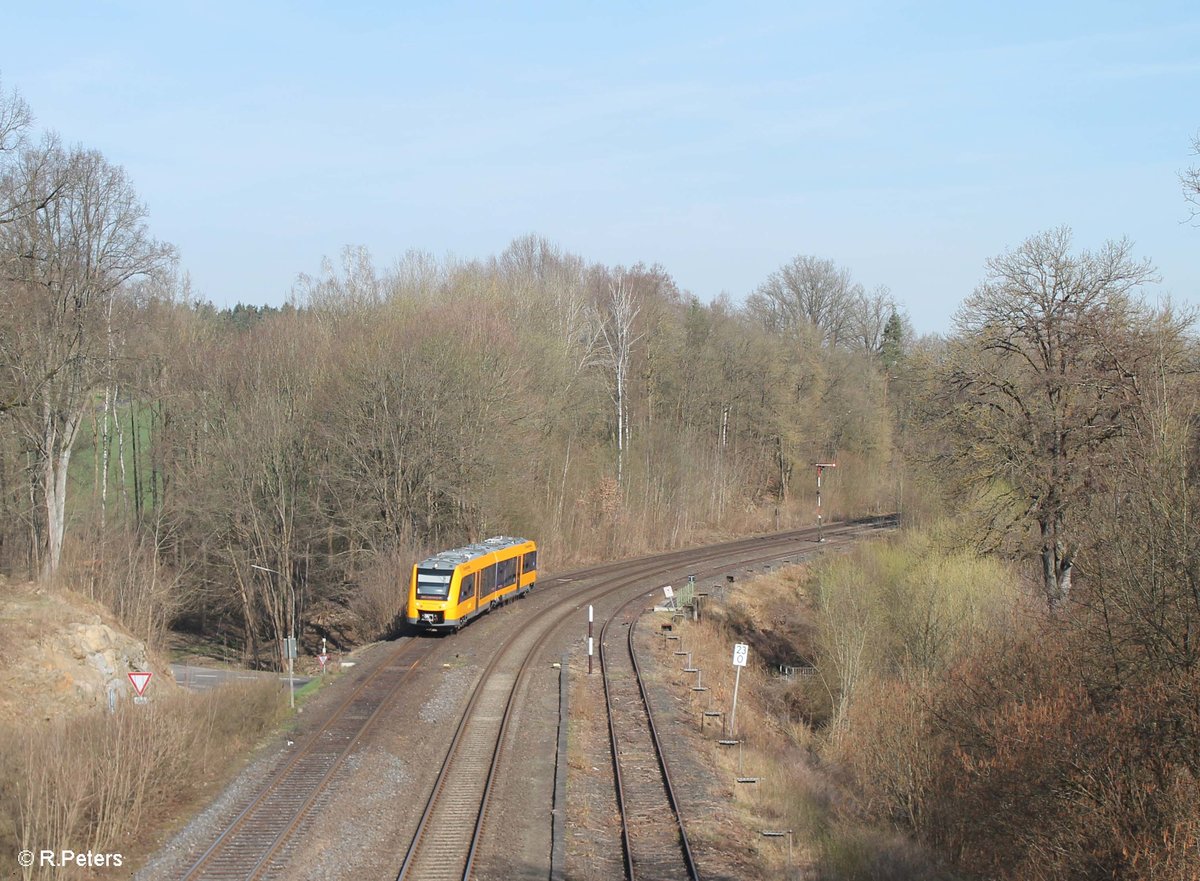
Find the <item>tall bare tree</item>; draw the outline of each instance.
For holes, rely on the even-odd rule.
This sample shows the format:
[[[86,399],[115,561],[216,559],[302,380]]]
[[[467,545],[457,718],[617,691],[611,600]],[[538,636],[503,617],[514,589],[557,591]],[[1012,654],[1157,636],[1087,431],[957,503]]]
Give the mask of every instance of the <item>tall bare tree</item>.
[[[603,342],[603,359],[609,371],[610,386],[616,418],[617,462],[617,482],[622,483],[624,475],[624,457],[630,434],[629,409],[629,385],[631,361],[634,347],[642,337],[635,327],[641,308],[641,299],[632,282],[622,274],[608,282],[606,294],[601,301],[599,312],[599,327]]]
[[[881,352],[890,318],[897,314],[897,305],[888,287],[880,285],[870,293],[860,292],[854,304],[851,323],[853,345],[860,348],[868,354],[877,354]]]
[[[172,256],[172,248],[151,239],[145,224],[145,212],[123,170],[108,163],[98,152],[79,149],[65,150],[49,135],[39,147],[25,150],[0,177],[0,203],[9,210],[9,222],[0,225],[0,297],[7,320],[0,324],[0,369],[14,403],[13,411],[34,459],[43,516],[41,570],[44,577],[53,574],[59,565],[63,543],[68,468],[74,443],[94,393],[110,368],[114,354],[108,345],[112,304],[129,280],[165,268]]]
[[[798,256],[775,272],[747,300],[748,309],[771,330],[796,330],[809,326],[815,329],[821,342],[836,347],[850,331],[855,311],[863,295],[862,287],[853,281],[849,270],[839,267],[834,261],[813,256]]]
[[[28,105],[15,89],[7,94],[3,92],[2,81],[0,81],[0,154],[9,153],[21,147],[24,143],[26,134],[32,123],[32,114]]]
[[[1150,323],[1147,309],[1131,297],[1136,288],[1154,278],[1151,266],[1134,258],[1128,241],[1109,242],[1094,252],[1071,253],[1071,231],[1061,228],[1029,238],[1023,245],[988,262],[988,277],[964,303],[955,319],[959,338],[944,368],[958,397],[955,413],[960,461],[967,465],[965,475],[974,486],[985,486],[1016,519],[1030,521],[1036,530],[1045,594],[1052,608],[1068,597],[1077,548],[1077,515],[1088,497],[1111,441],[1124,433],[1150,349],[1140,337]]]

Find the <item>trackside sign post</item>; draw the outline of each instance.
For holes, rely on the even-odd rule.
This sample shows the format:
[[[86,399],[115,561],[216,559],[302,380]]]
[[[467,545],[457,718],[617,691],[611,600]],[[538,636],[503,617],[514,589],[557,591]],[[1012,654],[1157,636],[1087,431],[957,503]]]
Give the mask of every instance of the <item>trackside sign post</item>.
[[[593,619],[594,615],[593,610],[593,606],[589,604],[588,609],[588,673],[590,676],[593,672]]]
[[[131,672],[128,673],[128,677],[135,691],[135,703],[146,703],[147,699],[144,695],[146,689],[152,676],[152,672]]]
[[[815,463],[816,471],[816,508],[817,530],[818,533],[817,542],[823,542],[821,493],[822,479],[824,469],[837,467],[836,463]]]
[[[733,654],[733,664],[735,668],[735,687],[733,692],[732,705],[730,716],[730,737],[736,737],[736,711],[741,669],[747,665],[749,644],[735,644]]]

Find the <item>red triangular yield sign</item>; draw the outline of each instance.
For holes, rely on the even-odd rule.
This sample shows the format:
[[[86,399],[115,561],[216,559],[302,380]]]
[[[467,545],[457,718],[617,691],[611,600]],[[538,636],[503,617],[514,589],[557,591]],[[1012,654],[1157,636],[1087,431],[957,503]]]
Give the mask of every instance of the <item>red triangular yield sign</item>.
[[[134,688],[138,697],[142,697],[153,673],[148,672],[129,672],[128,676]]]

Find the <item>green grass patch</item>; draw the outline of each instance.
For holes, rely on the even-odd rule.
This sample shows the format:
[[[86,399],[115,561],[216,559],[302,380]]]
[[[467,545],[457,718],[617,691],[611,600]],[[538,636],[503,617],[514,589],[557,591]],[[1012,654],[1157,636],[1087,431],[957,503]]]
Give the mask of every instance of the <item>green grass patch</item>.
[[[134,399],[122,399],[110,410],[107,437],[104,430],[104,402],[102,394],[95,399],[83,423],[73,448],[69,470],[68,517],[84,519],[100,509],[103,484],[107,483],[107,504],[110,510],[119,510],[123,503],[133,507],[152,505],[155,493],[155,477],[151,464],[154,416],[152,407]],[[105,467],[105,447],[107,447],[107,462]]]
[[[329,677],[327,676],[316,676],[295,690],[295,699],[298,707],[317,693],[324,685]]]

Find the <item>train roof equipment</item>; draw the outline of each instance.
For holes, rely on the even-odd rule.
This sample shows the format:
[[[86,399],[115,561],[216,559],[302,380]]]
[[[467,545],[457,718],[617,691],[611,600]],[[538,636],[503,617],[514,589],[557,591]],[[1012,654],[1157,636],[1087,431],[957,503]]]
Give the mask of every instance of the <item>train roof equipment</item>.
[[[423,560],[417,564],[418,568],[427,569],[452,569],[465,562],[505,549],[529,543],[530,539],[506,536],[494,536],[483,541],[440,552]]]

